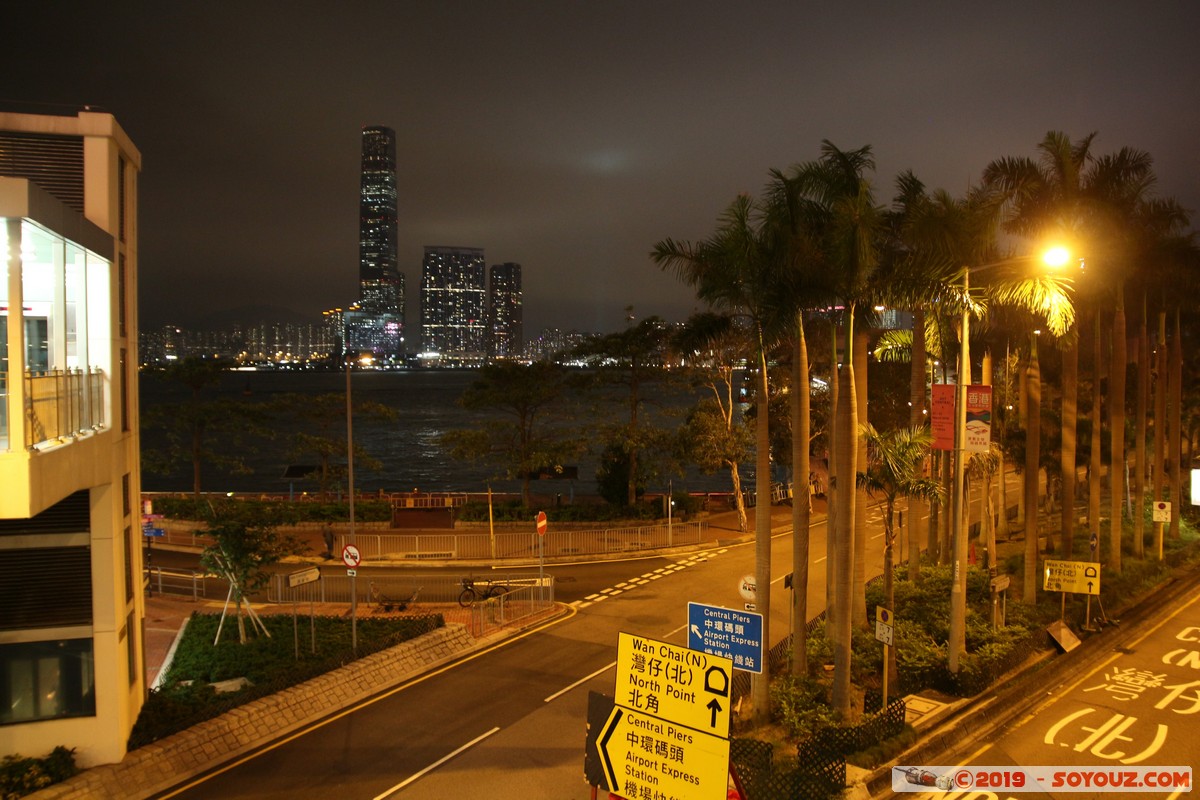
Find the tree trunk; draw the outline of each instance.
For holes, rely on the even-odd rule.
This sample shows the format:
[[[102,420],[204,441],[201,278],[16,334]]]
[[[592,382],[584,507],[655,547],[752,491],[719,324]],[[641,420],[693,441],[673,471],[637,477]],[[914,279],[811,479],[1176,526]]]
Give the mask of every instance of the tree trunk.
[[[864,628],[867,624],[865,587],[867,524],[869,497],[865,490],[857,487],[856,473],[851,473],[857,507],[862,513],[856,513],[854,531],[853,624]],[[854,436],[858,449],[856,463],[865,469],[867,461],[867,450],[866,439],[858,434],[859,429],[868,424],[867,398],[869,330],[856,330],[853,356],[854,360],[855,392],[857,403],[857,424],[854,430]]]
[[[1151,372],[1149,364],[1148,327],[1146,302],[1143,292],[1142,312],[1138,335],[1137,354],[1138,367],[1135,448],[1135,468],[1133,476],[1134,502],[1133,515],[1133,554],[1138,559],[1144,558],[1145,523],[1144,519],[1147,457],[1146,446],[1149,383]]]
[[[838,634],[834,649],[834,671],[832,692],[833,710],[843,718],[848,718],[851,701],[851,615],[854,542],[855,518],[856,513],[854,483],[857,472],[858,437],[857,404],[853,357],[853,304],[849,304],[845,314],[845,360],[839,378],[839,385],[837,457],[839,481],[844,481],[838,492],[838,513],[836,550],[838,559],[834,605],[838,608],[837,620]]]
[[[837,436],[837,413],[840,397],[839,389],[840,375],[838,364],[838,335],[836,323],[831,320],[830,331],[831,354],[830,367],[830,411],[828,415],[827,452],[827,468],[829,477],[826,488],[827,523],[826,594],[827,624],[827,637],[835,644],[839,629],[836,618],[838,611],[834,601],[837,570],[837,542],[838,496],[837,481],[838,467],[836,454]]]
[[[1025,557],[1024,570],[1023,602],[1031,605],[1035,603],[1038,573],[1038,488],[1040,453],[1040,412],[1041,384],[1037,350],[1037,338],[1035,333],[1031,338],[1031,346],[1026,375],[1027,397],[1025,485],[1024,553]]]
[[[757,611],[762,614],[764,643],[771,641],[769,634],[771,575],[771,501],[768,375],[765,345],[760,335],[758,343],[759,369],[756,403],[756,515],[755,539]],[[752,682],[753,718],[758,725],[769,719],[769,666],[764,660],[762,673],[754,675]]]
[[[1069,333],[1062,355],[1062,399],[1060,467],[1062,479],[1062,505],[1060,523],[1060,550],[1064,559],[1070,560],[1073,552],[1073,535],[1075,519],[1076,454],[1078,359],[1079,342],[1076,330],[1074,337]]]
[[[910,406],[910,426],[914,427],[928,424],[925,413],[927,408],[926,393],[925,318],[923,309],[915,309],[913,313],[913,340],[911,353]],[[918,521],[929,513],[929,502],[911,497],[908,502],[909,532],[908,576],[911,581],[920,581],[920,554],[921,548],[917,525]]]
[[[1154,447],[1155,455],[1153,471],[1153,493],[1152,502],[1162,499],[1164,479],[1166,444],[1165,433],[1167,425],[1167,392],[1168,388],[1166,322],[1166,311],[1160,311],[1158,316],[1159,330],[1156,354],[1157,365],[1155,382],[1154,437]]]
[[[1098,304],[1095,310],[1095,323],[1093,336],[1092,395],[1089,470],[1089,495],[1088,516],[1090,541],[1098,544],[1100,531],[1101,481],[1102,459],[1101,432],[1102,394],[1102,366],[1103,362],[1101,328],[1101,314]],[[1093,553],[1092,557],[1099,557]]]
[[[1125,317],[1123,303],[1123,288],[1118,285],[1116,305],[1111,333],[1112,339],[1108,387],[1110,434],[1110,541],[1109,566],[1115,572],[1120,573],[1122,568],[1121,558],[1122,552],[1125,452],[1125,390],[1127,365]]]
[[[1175,309],[1174,331],[1170,356],[1171,370],[1169,381],[1170,401],[1170,436],[1169,459],[1171,476],[1169,499],[1171,503],[1171,517],[1169,529],[1169,537],[1176,540],[1180,538],[1180,521],[1182,509],[1182,417],[1182,350],[1180,309],[1178,304]]]
[[[795,350],[793,361],[792,410],[793,507],[792,512],[793,531],[792,574],[792,675],[807,675],[806,639],[807,625],[807,602],[811,500],[810,489],[810,380],[807,347],[802,314],[797,314]]]
[[[895,539],[894,516],[894,498],[889,496],[887,500],[885,516],[884,575],[884,605],[890,611],[894,612],[895,608],[894,579],[894,545]],[[887,662],[884,666],[888,676],[888,686],[894,689],[898,684],[898,675],[895,648],[889,646]],[[883,698],[883,708],[887,708],[887,698]]]

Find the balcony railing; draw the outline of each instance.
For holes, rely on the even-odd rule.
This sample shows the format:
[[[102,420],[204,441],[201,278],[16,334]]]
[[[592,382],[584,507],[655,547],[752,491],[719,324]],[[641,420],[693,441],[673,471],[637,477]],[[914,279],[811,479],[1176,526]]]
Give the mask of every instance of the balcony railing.
[[[26,422],[25,445],[31,447],[54,440],[64,441],[68,438],[81,433],[98,429],[105,425],[103,396],[104,392],[104,372],[96,367],[85,370],[55,370],[43,373],[25,373],[25,398]]]

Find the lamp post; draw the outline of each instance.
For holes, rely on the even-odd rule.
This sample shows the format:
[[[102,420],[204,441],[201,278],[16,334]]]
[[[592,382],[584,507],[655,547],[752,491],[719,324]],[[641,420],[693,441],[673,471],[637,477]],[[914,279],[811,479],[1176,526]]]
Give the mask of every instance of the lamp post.
[[[957,673],[961,656],[965,650],[966,574],[968,548],[966,527],[964,523],[964,492],[967,389],[971,381],[969,346],[969,322],[970,310],[969,279],[971,268],[965,268],[963,274],[963,309],[961,315],[961,343],[956,398],[954,444],[955,461],[951,513],[953,564],[951,596],[951,610],[948,665],[951,673]],[[1052,268],[1060,266],[1069,260],[1069,253],[1064,247],[1052,247],[1041,255],[1043,263]],[[977,267],[973,270],[977,273],[1015,262],[1009,260]],[[1025,536],[1037,534],[1027,530]]]

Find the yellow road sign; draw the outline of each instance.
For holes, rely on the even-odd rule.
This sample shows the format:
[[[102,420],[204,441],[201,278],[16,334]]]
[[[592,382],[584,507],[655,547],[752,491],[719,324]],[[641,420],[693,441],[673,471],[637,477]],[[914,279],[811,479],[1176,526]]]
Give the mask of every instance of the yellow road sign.
[[[732,659],[622,632],[619,637],[616,673],[615,700],[618,705],[673,723],[721,737],[728,737],[730,714],[730,686],[733,669]]]
[[[1100,564],[1096,562],[1084,562],[1046,559],[1044,567],[1044,578],[1043,589],[1047,591],[1100,595]]]
[[[725,800],[727,794],[730,744],[728,739],[704,733],[616,705],[599,732],[596,741],[607,789],[611,792],[629,798],[657,797],[672,800]]]

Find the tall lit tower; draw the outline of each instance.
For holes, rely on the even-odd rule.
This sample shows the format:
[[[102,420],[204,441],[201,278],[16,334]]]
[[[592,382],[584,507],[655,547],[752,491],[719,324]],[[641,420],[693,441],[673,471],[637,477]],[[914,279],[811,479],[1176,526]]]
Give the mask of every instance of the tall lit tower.
[[[422,345],[424,351],[457,360],[482,360],[486,353],[486,267],[483,249],[473,248],[426,246],[422,269],[421,304]]]
[[[397,313],[403,316],[404,282],[397,265],[397,209],[395,132],[388,127],[365,127],[362,132],[361,184],[360,199],[360,298],[362,309],[372,313]]]
[[[369,351],[381,356],[394,356],[400,354],[403,338],[405,295],[404,275],[398,269],[397,235],[396,145],[394,129],[372,125],[362,129],[360,212],[360,298],[356,309],[348,314],[346,321],[346,348],[352,350]]]
[[[523,337],[522,293],[521,264],[507,262],[490,266],[488,297],[488,357],[495,359],[515,358],[523,353]]]

